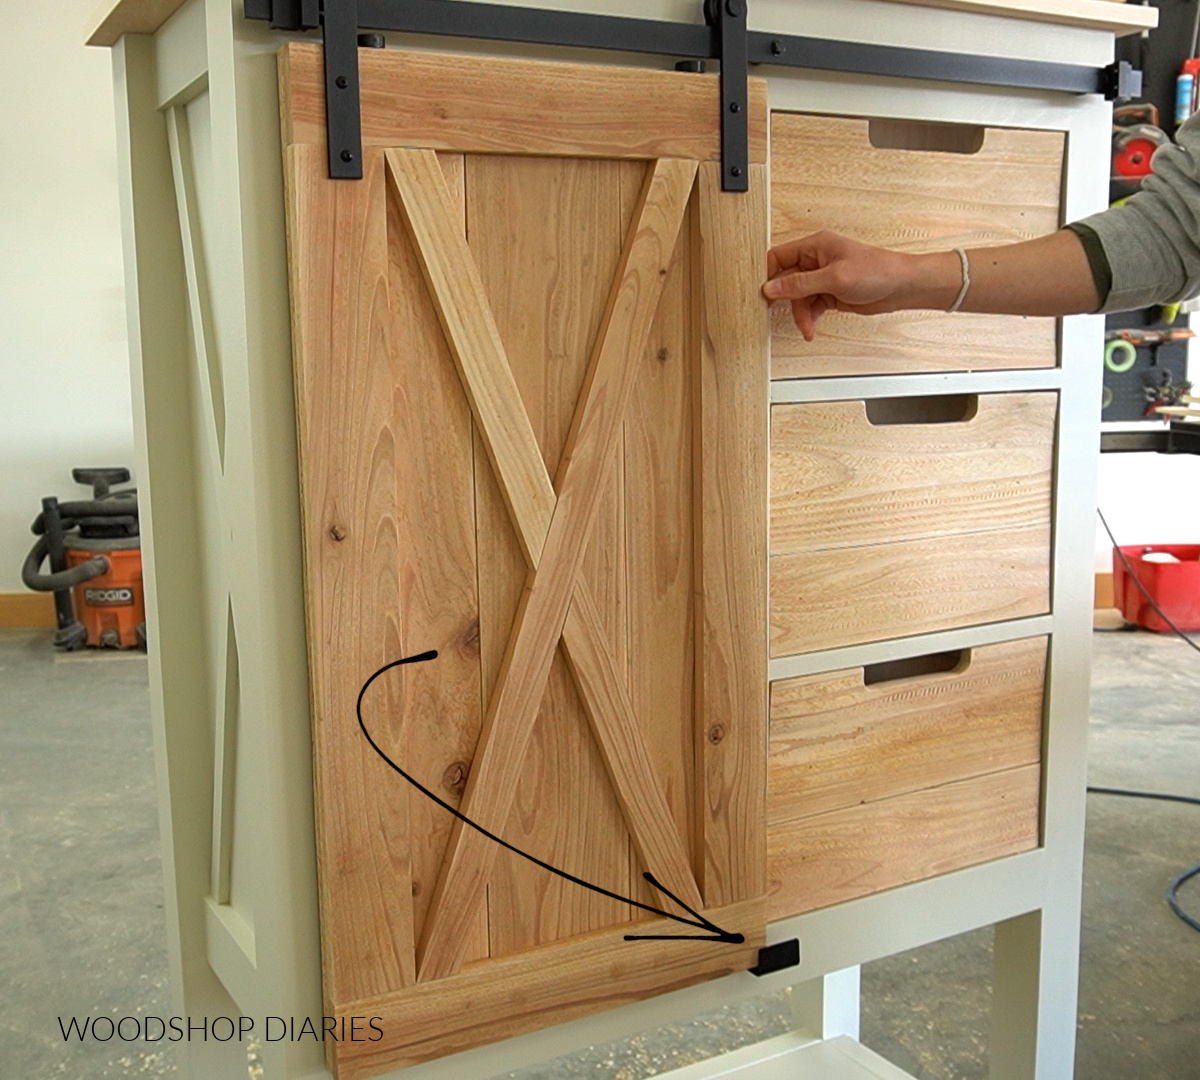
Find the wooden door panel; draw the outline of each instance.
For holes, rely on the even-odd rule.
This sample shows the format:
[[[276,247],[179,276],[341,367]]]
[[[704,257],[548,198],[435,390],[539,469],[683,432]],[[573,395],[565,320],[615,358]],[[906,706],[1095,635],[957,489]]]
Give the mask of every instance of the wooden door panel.
[[[543,157],[527,158],[469,155],[469,243],[548,476],[557,470],[629,222],[622,214],[617,162]],[[521,784],[503,835],[523,850],[624,896],[630,872],[630,838],[589,730],[583,707],[561,650],[552,664],[546,695],[532,733]],[[492,955],[506,954],[627,919],[629,907],[555,877],[510,852],[500,852],[488,886],[487,909],[495,913]],[[610,471],[588,550],[613,559],[585,558],[583,578],[594,592],[607,641],[622,616],[623,590],[619,563],[620,491],[615,467]],[[527,575],[525,562],[502,561],[510,580],[494,582],[498,601],[485,632],[500,645],[488,658],[488,683],[493,686]],[[480,546],[489,551],[494,541],[511,543],[507,511],[499,521],[494,515],[480,521]],[[573,798],[593,810],[586,820],[571,810]]]
[[[571,602],[584,551],[600,500],[602,482],[616,446],[633,381],[634,361],[641,349],[660,298],[661,280],[671,259],[696,170],[694,163],[659,158],[646,179],[624,247],[558,469],[555,505],[518,609],[490,701],[462,803],[462,812],[492,834],[504,830],[522,772],[529,740]],[[456,819],[434,899],[418,950],[418,980],[422,981],[454,974],[464,961],[464,926],[479,905],[498,850],[492,838]],[[524,491],[509,489],[510,508],[524,502]],[[389,152],[391,160],[416,152]],[[510,400],[509,410],[524,409]]]
[[[397,89],[396,73],[427,63],[392,51],[364,61],[364,109],[384,95],[396,110],[372,121],[361,182],[329,181],[310,110],[319,73],[308,46],[288,46],[281,67],[288,191],[325,988],[329,1015],[379,1014],[387,1031],[375,1047],[328,1046],[337,1075],[365,1075],[751,965],[765,934],[767,316],[758,289],[766,237],[765,95],[755,83],[750,195],[722,194],[711,113],[692,131],[658,132],[650,115],[623,116],[655,87],[678,87],[675,74],[522,63],[529,108],[565,79],[591,83],[597,140],[532,138],[499,155],[471,118],[450,119],[438,138],[424,106]],[[481,110],[513,108],[508,68],[442,56],[437,77],[469,76]],[[437,660],[389,669],[359,701],[359,690],[384,664],[434,648]],[[703,939],[709,918],[730,940],[626,941],[626,932]],[[616,146],[618,119],[642,142]],[[588,963],[609,973],[602,988]]]

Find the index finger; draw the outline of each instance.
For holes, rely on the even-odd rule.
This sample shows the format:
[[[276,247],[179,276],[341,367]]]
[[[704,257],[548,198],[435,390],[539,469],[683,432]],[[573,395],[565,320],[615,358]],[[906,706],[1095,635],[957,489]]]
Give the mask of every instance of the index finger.
[[[799,266],[804,255],[815,252],[815,247],[810,236],[799,239],[769,248],[767,259],[768,278],[774,277],[782,271],[793,268],[806,268]]]

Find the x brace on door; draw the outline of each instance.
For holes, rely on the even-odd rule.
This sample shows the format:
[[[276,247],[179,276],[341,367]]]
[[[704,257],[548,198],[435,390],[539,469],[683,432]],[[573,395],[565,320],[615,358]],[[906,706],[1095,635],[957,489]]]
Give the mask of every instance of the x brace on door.
[[[636,207],[554,484],[550,481],[484,291],[434,151],[399,149],[386,151],[388,175],[531,572],[489,706],[460,810],[488,830],[499,831],[506,820],[558,642],[562,641],[605,763],[644,865],[655,866],[668,888],[695,909],[703,907],[701,894],[644,744],[627,687],[607,646],[595,600],[577,576],[634,381],[636,358],[642,355],[697,172],[695,161],[659,159],[649,172]],[[453,974],[461,965],[470,927],[497,852],[494,843],[456,819],[430,908],[418,958],[418,982]]]
[[[326,118],[330,178],[361,179],[363,174],[357,49],[360,44],[382,45],[382,41],[359,42],[360,29],[529,43],[670,56],[687,61],[719,60],[722,128],[722,188],[726,191],[748,191],[747,86],[749,64],[767,64],[836,72],[1081,93],[1098,93],[1119,101],[1141,93],[1142,73],[1123,61],[1102,68],[774,34],[747,30],[747,0],[703,0],[704,25],[448,0],[244,0],[246,18],[268,21],[274,30],[324,30]]]

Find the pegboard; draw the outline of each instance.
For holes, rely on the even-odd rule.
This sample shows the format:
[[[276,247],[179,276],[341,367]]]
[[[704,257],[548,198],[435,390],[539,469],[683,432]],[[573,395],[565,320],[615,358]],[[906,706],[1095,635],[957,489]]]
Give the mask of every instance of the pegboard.
[[[1103,383],[1104,391],[1101,418],[1103,422],[1130,421],[1155,418],[1153,414],[1147,418],[1146,410],[1151,401],[1147,395],[1147,389],[1161,386],[1166,376],[1176,385],[1187,379],[1188,345],[1187,340],[1154,347],[1138,347],[1134,365],[1126,371],[1114,372],[1105,367]],[[1160,320],[1161,308],[1155,307],[1138,311],[1109,315],[1106,319],[1106,330],[1129,328],[1166,330],[1186,327],[1186,315],[1179,315],[1173,325]]]

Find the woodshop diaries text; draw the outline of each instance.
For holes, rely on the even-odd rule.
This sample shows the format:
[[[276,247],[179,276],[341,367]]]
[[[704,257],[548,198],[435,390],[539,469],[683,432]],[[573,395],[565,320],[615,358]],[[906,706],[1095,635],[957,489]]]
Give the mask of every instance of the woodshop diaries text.
[[[221,1016],[210,1018],[139,1016],[127,1015],[116,1019],[106,1016],[57,1018],[64,1043],[76,1039],[81,1042],[89,1036],[96,1041],[106,1042],[115,1038],[125,1042],[148,1042],[213,1041],[228,1042],[236,1036],[239,1042],[255,1036],[257,1029],[255,1018]],[[265,1042],[289,1041],[299,1042],[304,1040],[346,1042],[379,1041],[383,1036],[380,1017],[355,1016],[345,1017],[322,1017],[318,1026],[312,1018],[266,1016],[261,1036]]]

